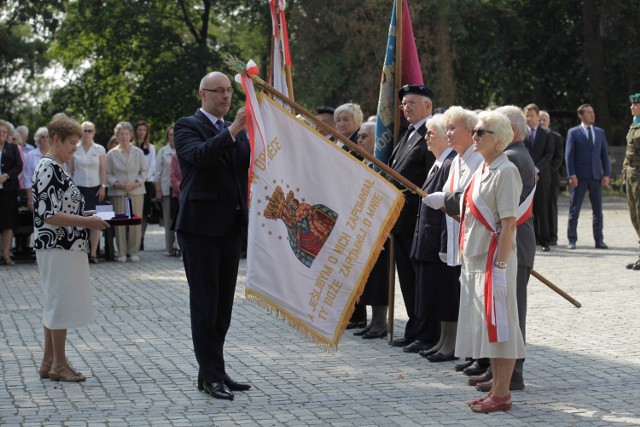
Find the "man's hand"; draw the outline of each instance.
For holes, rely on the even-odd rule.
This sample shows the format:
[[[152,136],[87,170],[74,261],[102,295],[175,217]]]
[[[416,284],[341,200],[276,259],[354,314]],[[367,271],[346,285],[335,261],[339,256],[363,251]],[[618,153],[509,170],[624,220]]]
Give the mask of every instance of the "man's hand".
[[[601,185],[604,187],[607,187],[609,185],[610,181],[610,177],[606,176],[604,176],[601,181]]]
[[[235,118],[234,122],[228,127],[230,134],[234,139],[238,133],[243,130],[246,126],[246,116],[245,107],[241,107],[238,111]]]
[[[576,176],[571,176],[573,177],[569,177],[569,185],[574,188],[578,186],[578,180]]]

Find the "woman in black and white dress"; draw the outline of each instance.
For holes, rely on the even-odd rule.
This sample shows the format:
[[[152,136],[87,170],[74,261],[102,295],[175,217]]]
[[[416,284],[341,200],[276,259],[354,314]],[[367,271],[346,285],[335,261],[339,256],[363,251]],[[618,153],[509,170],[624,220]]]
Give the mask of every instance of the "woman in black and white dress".
[[[65,346],[68,328],[81,326],[94,320],[87,253],[89,230],[102,230],[109,226],[105,221],[84,211],[84,198],[62,165],[72,159],[82,132],[80,125],[74,120],[65,117],[56,119],[49,123],[48,129],[51,140],[49,153],[41,159],[33,175],[32,195],[34,210],[34,245],[43,291],[44,354],[39,370],[40,377],[73,382],[83,381],[87,378],[72,368],[66,357]]]

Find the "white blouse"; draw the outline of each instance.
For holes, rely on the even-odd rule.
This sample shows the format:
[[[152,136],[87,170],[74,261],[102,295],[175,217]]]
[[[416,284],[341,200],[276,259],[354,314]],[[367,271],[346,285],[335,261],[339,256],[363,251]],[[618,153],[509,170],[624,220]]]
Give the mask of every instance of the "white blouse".
[[[105,156],[105,148],[95,142],[94,141],[87,152],[82,146],[82,141],[77,143],[77,148],[73,158],[74,162],[73,163],[73,181],[80,187],[96,187],[100,185],[100,156]]]

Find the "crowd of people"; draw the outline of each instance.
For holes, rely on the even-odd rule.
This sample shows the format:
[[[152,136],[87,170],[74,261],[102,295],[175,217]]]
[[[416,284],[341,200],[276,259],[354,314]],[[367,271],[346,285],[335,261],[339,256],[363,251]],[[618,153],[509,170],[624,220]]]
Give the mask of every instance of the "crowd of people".
[[[131,198],[134,215],[141,215],[142,225],[120,227],[115,231],[118,255],[115,259],[119,262],[140,262],[139,251],[144,249],[143,237],[152,207],[158,206],[166,237],[165,256],[179,255],[179,250],[171,225],[177,209],[178,180],[170,187],[170,166],[175,153],[172,124],[166,131],[167,144],[156,154],[154,144],[150,142],[149,125],[144,121],[137,122],[135,131],[129,122],[121,122],[116,125],[112,139],[106,148],[95,141],[96,127],[91,121],[81,123],[82,134],[72,157],[62,166],[76,184],[84,199],[86,210],[95,210],[97,205],[111,203],[116,214],[125,214],[125,197]],[[13,235],[19,221],[19,210],[27,208],[29,224],[34,207],[32,195],[33,175],[40,161],[51,150],[48,127],[39,127],[33,135],[33,145],[28,142],[29,129],[25,126],[14,127],[10,122],[0,120],[0,148],[3,152],[0,180],[0,230],[2,234],[2,263],[7,266],[15,265],[14,256],[18,255],[30,259],[35,258],[32,231]],[[100,251],[101,232],[91,229],[88,259],[90,263],[97,264],[106,253]],[[64,113],[56,116],[65,117]]]
[[[588,190],[593,212],[593,235],[595,249],[608,249],[603,237],[602,188],[608,186],[611,174],[605,132],[596,126],[593,106],[585,104],[576,108],[580,125],[569,130],[566,142],[560,134],[550,129],[551,116],[536,105],[491,107],[484,111],[453,106],[433,115],[433,92],[423,85],[406,85],[398,93],[400,108],[409,125],[401,134],[388,163],[393,170],[423,189],[427,195],[422,199],[408,191],[390,174],[387,179],[405,193],[405,205],[391,233],[395,249],[395,265],[408,318],[403,336],[391,343],[409,353],[417,353],[434,363],[462,359],[454,368],[469,375],[468,383],[485,394],[468,402],[472,410],[480,413],[511,409],[511,391],[525,389],[523,370],[525,356],[527,288],[537,246],[545,253],[558,244],[558,201],[561,185],[568,183],[570,203],[567,231],[568,249],[576,249],[578,216],[584,196]],[[389,263],[385,247],[373,270],[347,327],[363,338],[386,338],[386,308],[387,270],[379,267]],[[317,119],[335,128],[339,134],[373,154],[376,116],[363,123],[360,107],[353,102],[334,109],[334,125],[327,116],[331,107],[318,107]],[[640,207],[638,194],[640,97],[631,95],[633,124],[630,130],[623,172],[632,220],[640,238]],[[368,162],[341,142],[336,142],[361,161]],[[639,259],[626,265],[630,269],[640,269]],[[371,305],[372,320],[367,324],[366,305]],[[385,295],[380,299],[370,300],[372,294]]]
[[[405,205],[373,270],[347,327],[366,340],[387,337],[389,241],[395,246],[394,260],[408,317],[403,336],[391,344],[436,363],[462,359],[454,368],[470,376],[467,383],[486,393],[467,402],[474,412],[506,411],[512,407],[511,391],[524,389],[523,369],[526,337],[527,286],[537,246],[546,252],[557,243],[557,198],[564,165],[570,191],[570,207],[567,236],[569,249],[576,249],[578,216],[584,195],[588,190],[593,212],[593,235],[596,248],[607,249],[602,232],[602,187],[609,184],[610,168],[604,131],[596,126],[593,106],[584,103],[576,111],[581,124],[569,130],[565,147],[562,136],[550,130],[550,115],[531,103],[523,108],[509,105],[478,112],[454,105],[433,115],[434,93],[424,85],[405,85],[398,94],[399,106],[409,126],[402,132],[387,164],[391,169],[425,191],[425,198],[406,190],[393,173],[383,175],[405,195]],[[244,107],[238,111],[233,121],[226,120],[233,91],[229,77],[215,71],[204,76],[198,89],[202,106],[191,116],[181,118],[165,132],[167,143],[156,154],[148,123],[119,122],[114,129],[113,145],[106,150],[94,141],[96,126],[60,115],[34,133],[35,147],[27,143],[28,129],[0,120],[0,226],[2,233],[2,263],[14,266],[11,254],[20,188],[28,194],[27,206],[33,211],[34,247],[43,288],[44,353],[39,370],[39,377],[74,382],[87,379],[70,365],[65,352],[67,330],[94,320],[89,281],[89,263],[97,263],[100,234],[110,225],[93,214],[97,205],[109,199],[116,214],[124,213],[130,198],[132,213],[146,218],[152,202],[160,202],[165,232],[164,255],[181,253],[190,290],[191,325],[194,349],[199,366],[197,387],[215,398],[233,400],[233,391],[246,391],[252,386],[234,381],[226,372],[223,349],[230,321],[243,236],[247,223],[247,173],[250,155]],[[329,127],[320,131],[360,161],[372,167],[370,159],[349,148],[340,138],[356,144],[371,156],[375,145],[375,116],[366,121],[359,105],[351,102],[334,109],[320,106],[317,118]],[[623,173],[632,221],[640,239],[640,93],[630,96],[633,122],[629,132]],[[146,222],[139,225],[116,227],[117,262],[139,262]],[[640,259],[626,266],[640,271]],[[367,322],[367,306],[371,306],[371,322]]]

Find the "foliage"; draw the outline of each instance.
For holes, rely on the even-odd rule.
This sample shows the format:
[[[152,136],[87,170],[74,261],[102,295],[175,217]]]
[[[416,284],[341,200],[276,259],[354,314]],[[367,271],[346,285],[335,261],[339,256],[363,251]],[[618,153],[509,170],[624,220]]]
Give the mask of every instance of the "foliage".
[[[32,122],[34,118],[33,102],[38,99],[39,92],[42,88],[43,79],[42,74],[48,63],[47,51],[49,42],[59,24],[58,13],[63,10],[62,2],[54,0],[23,0],[3,2],[0,11],[0,117],[20,124]]]
[[[15,0],[0,4],[0,118],[29,117],[32,122],[59,111],[96,122],[99,141],[107,140],[116,121],[145,119],[150,123],[154,140],[160,140],[166,126],[182,115],[190,114],[200,105],[195,92],[202,76],[213,69],[227,71],[220,57],[227,52],[257,62],[265,79],[268,73],[271,27],[267,0]],[[472,108],[483,108],[491,103],[524,105],[532,101],[552,113],[554,128],[562,132],[577,123],[575,108],[586,101],[594,104],[599,124],[606,129],[610,142],[621,144],[629,124],[628,93],[640,92],[640,56],[636,54],[639,37],[640,8],[633,2],[622,0],[549,0],[541,3],[522,0],[409,0],[412,21],[425,82],[436,92],[435,106],[463,105]],[[313,111],[317,105],[337,105],[350,101],[361,103],[366,116],[375,112],[392,4],[392,0],[287,0],[287,11],[296,101]],[[65,68],[65,86],[50,91],[42,70],[53,61]],[[244,100],[240,89],[231,108],[235,110]],[[45,103],[37,102],[34,93],[50,93]],[[595,35],[602,48],[600,56],[589,36]],[[584,24],[594,18],[598,28]],[[593,84],[600,75],[604,84]]]

